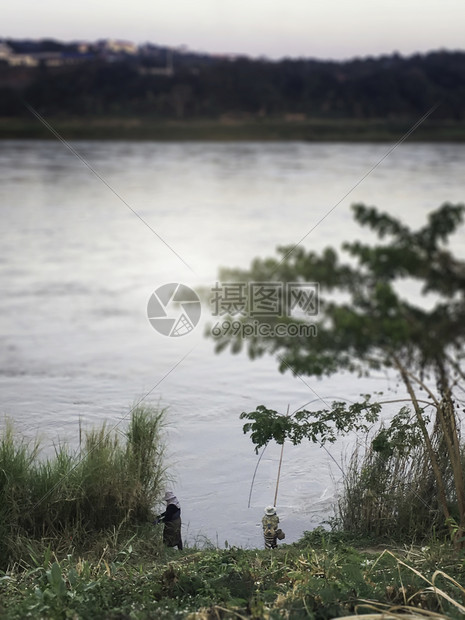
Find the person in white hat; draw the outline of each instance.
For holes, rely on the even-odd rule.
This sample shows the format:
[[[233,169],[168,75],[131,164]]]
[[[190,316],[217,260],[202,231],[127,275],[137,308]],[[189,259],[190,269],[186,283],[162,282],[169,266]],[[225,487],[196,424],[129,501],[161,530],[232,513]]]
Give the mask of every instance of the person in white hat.
[[[167,506],[165,511],[157,517],[155,523],[164,523],[163,537],[163,541],[166,546],[171,547],[177,546],[180,551],[183,547],[181,533],[181,507],[179,501],[172,491],[167,491],[164,496]]]
[[[262,519],[265,547],[267,549],[272,549],[277,547],[277,543],[278,537],[281,541],[285,537],[284,532],[278,527],[279,523],[279,518],[276,513],[276,508],[273,506],[267,506],[264,511],[265,513]]]

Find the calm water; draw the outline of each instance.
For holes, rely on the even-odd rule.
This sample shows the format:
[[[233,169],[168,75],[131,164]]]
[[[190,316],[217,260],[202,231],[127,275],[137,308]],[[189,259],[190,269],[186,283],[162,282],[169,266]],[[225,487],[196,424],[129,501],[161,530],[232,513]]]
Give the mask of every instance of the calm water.
[[[239,413],[263,403],[279,410],[294,409],[317,398],[355,398],[362,392],[389,387],[388,380],[380,375],[361,384],[343,376],[319,381],[278,374],[272,358],[250,362],[245,355],[213,354],[212,342],[203,338],[201,326],[184,338],[167,338],[157,334],[147,321],[146,304],[154,288],[167,282],[182,282],[192,287],[214,285],[220,265],[245,267],[256,255],[271,255],[277,245],[292,244],[313,228],[304,245],[317,250],[368,234],[351,222],[350,203],[361,201],[400,216],[412,226],[421,225],[427,213],[446,201],[464,201],[465,145],[401,145],[318,225],[314,227],[387,152],[387,145],[307,144],[185,144],[80,142],[73,145],[115,191],[166,243],[161,242],[104,183],[58,142],[0,141],[0,201],[2,233],[0,256],[2,299],[0,310],[0,413],[14,418],[18,430],[28,437],[41,436],[46,452],[58,438],[76,445],[79,418],[88,426],[106,421],[109,425],[120,424],[134,402],[152,390],[146,401],[169,407],[167,437],[170,469],[176,480],[173,487],[183,503],[184,536],[191,542],[206,537],[217,544],[261,545],[260,519],[264,505],[273,503],[279,448],[270,445],[258,469],[250,509],[246,508],[256,458],[250,440],[242,434]],[[353,437],[325,451],[315,445],[285,446],[278,505],[289,543],[330,515],[343,452],[350,453]],[[465,255],[464,234],[454,240],[455,248]],[[182,257],[188,268],[166,244]]]

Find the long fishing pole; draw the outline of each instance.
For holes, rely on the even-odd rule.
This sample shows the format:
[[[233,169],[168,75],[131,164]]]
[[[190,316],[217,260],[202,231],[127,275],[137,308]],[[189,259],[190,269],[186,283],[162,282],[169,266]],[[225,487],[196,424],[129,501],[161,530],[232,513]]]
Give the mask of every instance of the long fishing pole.
[[[274,507],[276,507],[279,484],[280,478],[281,468],[283,457],[283,453],[285,437],[284,435],[282,444],[279,464],[278,473],[277,477],[275,494],[274,501]],[[289,412],[290,404],[288,404],[286,416],[288,417],[289,416]]]
[[[274,501],[274,507],[276,507],[277,503],[277,499],[279,484],[281,468],[283,456],[284,443],[283,439],[279,464],[277,480]]]
[[[250,487],[248,503],[248,508],[250,508],[251,499],[253,488],[254,483],[258,467],[266,449],[268,445],[268,442],[264,447],[257,462],[252,479],[251,485]]]
[[[258,468],[265,451],[269,444],[265,444],[256,464],[250,487],[248,502],[248,508],[250,508],[252,494],[255,480]],[[320,441],[319,444],[326,452],[340,470],[344,478],[345,474],[343,470],[332,454],[328,450]],[[318,401],[323,399],[319,397],[308,402],[303,405],[303,407],[314,402]],[[281,462],[280,460],[277,485],[278,485],[281,466]],[[275,507],[276,505],[276,501],[277,491],[276,489],[275,498]],[[282,445],[281,456],[281,461],[282,459],[283,447]],[[343,398],[341,400],[348,400],[350,403],[349,399]],[[289,413],[289,404],[288,409],[287,413]],[[297,412],[300,408],[296,409]]]

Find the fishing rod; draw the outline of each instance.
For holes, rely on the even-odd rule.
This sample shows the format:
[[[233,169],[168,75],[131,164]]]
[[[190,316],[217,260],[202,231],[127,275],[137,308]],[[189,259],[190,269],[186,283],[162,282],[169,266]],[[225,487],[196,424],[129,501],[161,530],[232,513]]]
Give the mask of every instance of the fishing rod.
[[[268,447],[269,443],[265,444],[256,464],[253,475],[250,488],[248,502],[248,508],[250,508],[252,494],[255,480],[259,465],[267,447]],[[276,507],[276,503],[278,490],[281,467],[283,456],[284,441],[283,440],[279,465],[275,496],[274,506]],[[334,457],[322,443],[318,441],[319,444],[333,461],[340,470],[344,478],[345,474],[342,468],[339,464]],[[317,398],[307,402],[303,405],[294,411],[292,415],[302,408],[317,401],[324,400],[323,398]],[[349,399],[341,398],[341,400],[346,400],[352,403]],[[288,404],[287,415],[289,415],[289,406]]]
[[[277,499],[279,484],[281,468],[283,456],[284,443],[284,439],[282,444],[281,451],[281,452],[279,464],[278,473],[277,477],[275,494],[274,501],[274,507],[276,508],[277,503]]]

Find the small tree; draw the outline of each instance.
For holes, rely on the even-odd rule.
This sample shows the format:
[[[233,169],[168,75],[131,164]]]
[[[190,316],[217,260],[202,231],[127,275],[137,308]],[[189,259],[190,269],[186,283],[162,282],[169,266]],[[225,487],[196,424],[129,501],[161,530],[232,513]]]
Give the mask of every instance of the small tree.
[[[345,370],[363,377],[375,370],[390,369],[397,373],[408,394],[413,420],[402,409],[393,426],[378,441],[378,449],[390,450],[398,442],[422,442],[435,479],[439,503],[445,519],[456,535],[456,541],[462,540],[465,529],[465,492],[460,441],[460,394],[464,392],[462,382],[465,377],[463,366],[465,327],[465,262],[455,257],[446,247],[449,237],[463,221],[465,206],[446,204],[429,215],[427,225],[415,231],[387,214],[360,204],[352,206],[357,222],[375,232],[380,242],[370,245],[357,241],[342,245],[352,260],[343,265],[334,249],[326,249],[320,256],[299,246],[279,248],[280,258],[256,259],[249,270],[223,270],[220,279],[243,281],[319,282],[320,291],[317,338],[281,336],[251,336],[247,338],[249,354],[253,357],[269,352],[276,354],[281,372],[290,370],[296,374],[321,377]],[[337,433],[367,429],[378,417],[382,405],[365,396],[362,401],[349,406],[344,403],[333,403],[331,407],[315,411],[302,410],[291,416],[282,415],[262,405],[252,412],[241,414],[250,421],[244,426],[257,448],[274,439],[281,444],[287,437],[296,444],[306,437],[314,441],[334,441]],[[455,500],[458,508],[458,524],[453,524],[445,482],[444,461],[452,473]],[[402,294],[398,285],[401,281],[421,283],[421,293],[429,299],[420,307],[413,298]],[[243,345],[239,334],[223,338],[217,343],[217,351],[229,346],[235,351]],[[289,301],[284,295],[281,301],[285,316],[289,315]],[[264,322],[271,323],[267,317],[256,317]]]

